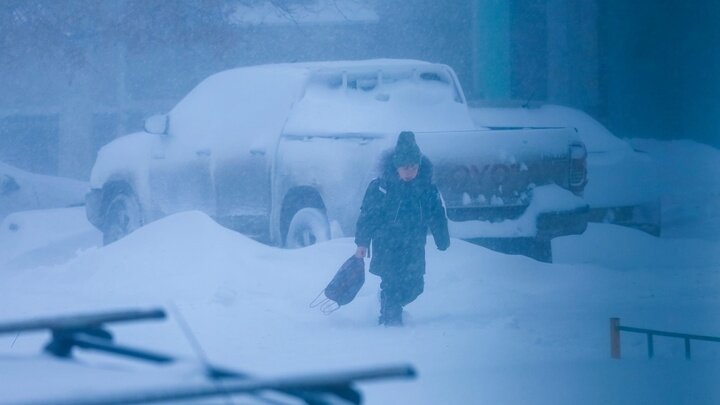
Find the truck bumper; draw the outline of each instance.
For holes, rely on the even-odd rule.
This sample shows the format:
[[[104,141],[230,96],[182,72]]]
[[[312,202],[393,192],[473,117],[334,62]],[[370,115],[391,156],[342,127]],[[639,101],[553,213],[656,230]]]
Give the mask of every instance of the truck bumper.
[[[542,213],[538,215],[536,224],[537,228],[537,234],[535,238],[549,240],[556,237],[569,235],[582,234],[587,228],[590,211],[588,206],[583,206],[570,211],[566,211]]]
[[[533,235],[527,234],[512,234],[491,236],[469,237],[461,238],[469,242],[508,254],[521,254],[543,262],[552,262],[552,249],[551,240],[556,237],[583,233],[586,229],[589,217],[589,207],[585,205],[568,210],[539,213],[535,218],[536,231]]]
[[[533,189],[532,200],[529,205],[521,207],[513,207],[501,206],[504,211],[498,212],[495,220],[474,220],[468,218],[487,218],[488,216],[478,212],[478,208],[449,207],[448,213],[450,233],[452,237],[469,240],[478,238],[507,239],[528,238],[536,240],[549,240],[558,236],[580,234],[586,230],[589,217],[589,206],[582,198],[559,186],[553,184],[540,186]],[[484,207],[483,210],[491,209],[496,211],[499,207]],[[511,212],[515,208],[518,212]]]
[[[638,229],[655,236],[660,236],[661,232],[661,208],[660,201],[650,203],[624,206],[604,207],[594,207],[590,209],[589,218],[590,222],[608,223]]]
[[[527,213],[516,219],[497,222],[483,221],[461,221],[449,220],[450,236],[456,238],[468,240],[481,239],[507,239],[528,238],[542,240],[548,240],[560,236],[580,234],[586,230],[589,218],[589,209],[587,204],[581,204],[568,209],[532,213]]]

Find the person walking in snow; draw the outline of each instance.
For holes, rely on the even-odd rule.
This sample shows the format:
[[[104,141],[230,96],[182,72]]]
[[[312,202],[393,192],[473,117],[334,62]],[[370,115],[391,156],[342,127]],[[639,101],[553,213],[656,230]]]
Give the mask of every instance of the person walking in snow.
[[[432,233],[437,248],[444,252],[450,244],[446,212],[438,190],[432,180],[432,162],[420,152],[413,132],[403,131],[399,135],[395,148],[381,158],[382,175],[371,182],[366,191],[357,223],[355,241],[357,248],[355,256],[366,257],[372,242],[372,257],[369,272],[381,277],[380,294],[381,306],[379,324],[389,326],[401,326],[403,307],[416,299],[424,291],[425,251],[428,227]]]

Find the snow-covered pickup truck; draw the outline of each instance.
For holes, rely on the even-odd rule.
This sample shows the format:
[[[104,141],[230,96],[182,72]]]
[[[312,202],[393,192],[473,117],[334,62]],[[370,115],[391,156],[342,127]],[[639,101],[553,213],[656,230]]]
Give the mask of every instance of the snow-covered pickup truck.
[[[100,150],[91,175],[91,189],[86,202],[88,220],[103,232],[105,243],[113,242],[148,222],[179,211],[202,210],[223,225],[268,243],[291,247],[303,246],[333,237],[352,236],[365,187],[377,173],[380,154],[393,146],[400,130],[414,130],[421,149],[435,164],[435,179],[443,195],[451,225],[451,235],[497,248],[507,247],[549,261],[551,237],[584,232],[587,222],[587,206],[581,196],[586,180],[586,150],[573,130],[561,128],[522,130],[476,129],[455,73],[448,66],[412,60],[371,60],[267,65],[228,70],[206,78],[167,114],[152,116],[145,123],[145,131],[120,137]]]

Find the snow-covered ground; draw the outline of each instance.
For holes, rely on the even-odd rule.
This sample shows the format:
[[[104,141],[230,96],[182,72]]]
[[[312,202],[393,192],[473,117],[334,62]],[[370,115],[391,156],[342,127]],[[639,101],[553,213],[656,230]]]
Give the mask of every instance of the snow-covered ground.
[[[720,163],[718,149],[688,140],[681,140],[669,142],[659,142],[651,140],[635,139],[631,142],[636,149],[648,152],[657,164],[662,185],[663,223],[665,236],[676,238],[695,238],[720,240]]]
[[[683,340],[656,337],[654,359],[647,360],[645,336],[622,333],[623,360],[609,358],[609,317],[619,317],[624,325],[720,337],[720,196],[720,151],[697,143],[633,140],[634,147],[645,150],[658,162],[663,183],[664,237],[656,238],[635,230],[593,223],[583,235],[554,239],[555,264],[544,264],[525,257],[500,254],[456,239],[446,253],[429,248],[425,293],[407,308],[406,328],[377,327],[379,279],[370,275],[355,301],[328,316],[308,306],[343,261],[355,250],[351,239],[338,239],[300,250],[285,250],[262,245],[220,226],[200,212],[187,212],[164,218],[107,247],[98,247],[101,236],[84,221],[81,208],[17,214],[7,217],[0,230],[0,320],[82,311],[157,306],[173,308],[181,313],[212,362],[265,376],[283,375],[400,363],[413,363],[419,374],[416,380],[360,384],[368,404],[719,404],[720,343],[692,342],[692,361],[685,360]],[[6,383],[0,383],[0,401],[57,393],[66,384],[75,394],[83,392],[66,372],[44,393],[39,382],[25,377],[49,372],[43,366],[15,373],[23,367],[2,366],[10,360],[36,355],[47,335],[0,336],[0,370]],[[192,358],[197,357],[170,310],[169,322],[113,328],[119,341]],[[84,376],[82,381],[96,389],[138,386],[138,381]],[[83,360],[97,367],[106,365],[96,357],[84,355]],[[142,382],[154,381],[154,372]]]

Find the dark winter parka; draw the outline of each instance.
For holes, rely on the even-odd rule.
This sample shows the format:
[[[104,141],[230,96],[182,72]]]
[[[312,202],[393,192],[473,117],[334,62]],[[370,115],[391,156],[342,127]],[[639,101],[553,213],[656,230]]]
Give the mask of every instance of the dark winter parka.
[[[366,190],[357,224],[355,241],[356,245],[369,247],[372,241],[372,258],[369,271],[382,277],[390,272],[412,272],[418,274],[425,274],[425,249],[428,227],[432,233],[438,249],[445,250],[450,245],[446,213],[438,189],[432,182],[432,163],[423,155],[420,163],[417,177],[408,183],[399,178],[392,157],[392,153],[386,153],[381,160],[382,175],[371,182]]]

